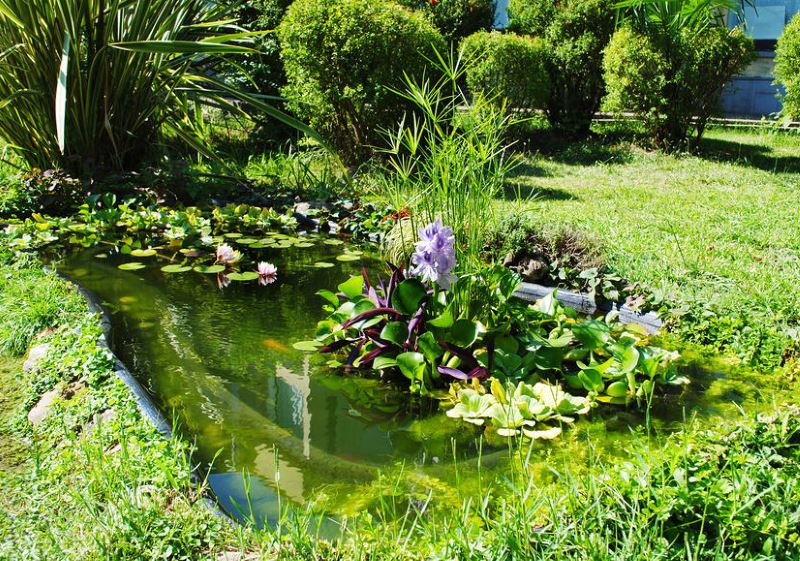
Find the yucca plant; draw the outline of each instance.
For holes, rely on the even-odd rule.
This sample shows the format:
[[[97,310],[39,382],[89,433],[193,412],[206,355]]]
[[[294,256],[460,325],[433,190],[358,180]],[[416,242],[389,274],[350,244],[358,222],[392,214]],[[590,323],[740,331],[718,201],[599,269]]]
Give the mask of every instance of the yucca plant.
[[[165,128],[200,152],[210,152],[187,127],[186,113],[193,103],[204,103],[238,113],[254,107],[299,128],[304,126],[255,97],[230,87],[214,77],[213,64],[223,54],[252,52],[247,43],[253,36],[235,27],[227,17],[229,8],[207,0],[0,0],[0,136],[15,148],[30,167],[60,167],[74,173],[82,173],[136,169],[159,134]]]

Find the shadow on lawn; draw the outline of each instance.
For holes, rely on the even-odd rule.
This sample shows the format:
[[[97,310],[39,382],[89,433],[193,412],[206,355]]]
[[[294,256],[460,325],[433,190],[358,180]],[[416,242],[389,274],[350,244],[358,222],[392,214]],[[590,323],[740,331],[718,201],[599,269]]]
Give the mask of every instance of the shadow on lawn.
[[[698,156],[709,161],[720,162],[726,162],[776,173],[800,173],[800,156],[776,155],[771,147],[760,144],[755,144],[736,142],[715,138],[704,138],[701,142],[701,149]]]

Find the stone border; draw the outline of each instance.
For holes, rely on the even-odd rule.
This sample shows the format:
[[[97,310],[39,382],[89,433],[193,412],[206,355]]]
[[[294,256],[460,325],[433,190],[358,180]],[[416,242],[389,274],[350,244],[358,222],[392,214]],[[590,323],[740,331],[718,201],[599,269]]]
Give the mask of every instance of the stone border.
[[[557,300],[566,306],[574,309],[583,314],[594,315],[599,312],[606,313],[617,310],[621,322],[627,324],[635,324],[643,327],[651,334],[658,334],[663,324],[663,320],[654,312],[643,313],[633,309],[626,304],[622,304],[607,302],[602,302],[598,305],[593,298],[588,295],[561,289],[557,289],[556,296]],[[516,296],[530,302],[534,302],[552,293],[555,288],[531,283],[523,282],[515,293]]]
[[[100,323],[103,334],[99,337],[98,345],[108,351],[114,359],[115,365],[114,369],[117,376],[127,387],[131,392],[143,416],[154,425],[157,430],[167,439],[171,438],[174,434],[172,428],[144,388],[119,359],[108,344],[111,331],[111,322],[108,314],[97,297],[78,283],[57,271],[52,271],[60,278],[76,288],[86,302],[91,312],[100,315]],[[213,515],[232,524],[236,524],[235,520],[220,507],[211,488],[207,487],[208,491],[202,495],[201,501]],[[193,482],[199,484],[203,481],[197,464],[192,470],[191,478]]]

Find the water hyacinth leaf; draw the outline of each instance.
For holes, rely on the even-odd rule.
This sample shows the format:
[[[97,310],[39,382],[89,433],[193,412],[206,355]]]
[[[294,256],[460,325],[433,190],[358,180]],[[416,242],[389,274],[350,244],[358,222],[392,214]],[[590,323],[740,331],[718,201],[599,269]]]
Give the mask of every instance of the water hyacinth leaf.
[[[561,369],[565,354],[565,350],[561,348],[543,347],[533,352],[533,365],[540,370],[557,370]]]
[[[117,267],[121,270],[128,271],[133,271],[140,270],[146,268],[146,264],[139,262],[131,262],[127,263],[123,263]]]
[[[314,267],[323,269],[326,268],[331,268],[335,266],[333,263],[323,261],[319,261],[319,262],[312,263]]]
[[[412,315],[416,313],[422,303],[427,297],[427,291],[424,285],[417,279],[406,279],[398,285],[392,294],[391,303],[397,310],[406,315]]]
[[[343,254],[336,257],[336,260],[342,262],[352,262],[360,260],[362,258],[358,255],[348,254]]]
[[[149,257],[153,256],[157,253],[155,249],[135,249],[130,252],[130,256],[137,257]]]
[[[609,326],[603,322],[595,320],[591,320],[573,325],[571,329],[575,337],[585,346],[590,350],[594,350],[603,347],[609,340],[611,335]]]
[[[305,352],[317,352],[322,346],[322,342],[311,340],[303,341],[295,342],[292,346],[294,349]]]
[[[407,352],[399,354],[396,358],[397,364],[402,374],[412,381],[420,380],[423,378],[424,370],[426,365],[424,356],[420,353],[416,352]]]
[[[449,309],[448,309],[439,316],[428,321],[427,324],[434,327],[441,328],[448,328],[452,326],[454,322],[452,315]]]
[[[233,272],[227,275],[230,280],[242,282],[251,281],[255,280],[259,278],[259,274],[255,272],[249,271],[243,272]]]
[[[161,271],[165,273],[181,273],[191,271],[192,267],[184,265],[176,264],[171,264],[165,266],[161,268]]]
[[[323,298],[334,306],[339,306],[339,299],[337,295],[331,291],[326,289],[322,289],[314,293]]]
[[[454,323],[449,333],[450,342],[460,347],[467,348],[474,344],[478,336],[478,327],[476,322],[465,319],[460,319]]]
[[[373,369],[380,370],[397,367],[398,365],[397,361],[393,358],[385,356],[379,356],[374,359],[372,366]]]
[[[419,348],[429,363],[434,364],[444,353],[443,349],[438,345],[432,333],[428,331],[419,337],[417,341]]]
[[[406,323],[402,322],[388,322],[384,327],[380,334],[380,338],[384,340],[402,346],[408,337],[408,327]]]
[[[338,290],[350,299],[353,299],[362,295],[364,283],[363,277],[359,275],[352,277],[346,281],[338,285]]]
[[[195,266],[193,270],[200,273],[207,274],[217,274],[225,271],[226,267],[222,265],[209,265],[207,266]]]
[[[605,386],[601,374],[597,370],[591,369],[585,369],[578,373],[578,377],[584,388],[588,391],[602,392]]]
[[[622,398],[626,396],[628,391],[628,387],[626,383],[621,381],[615,381],[606,388],[605,393],[609,396],[613,398]]]

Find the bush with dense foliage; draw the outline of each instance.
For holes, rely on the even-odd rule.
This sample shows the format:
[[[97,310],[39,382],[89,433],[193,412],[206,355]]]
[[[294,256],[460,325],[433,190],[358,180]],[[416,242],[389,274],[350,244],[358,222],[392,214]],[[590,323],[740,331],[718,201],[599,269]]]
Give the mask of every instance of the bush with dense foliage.
[[[775,72],[776,84],[783,86],[785,92],[782,98],[784,116],[794,120],[800,119],[800,14],[794,16],[790,23],[786,26],[777,43]]]
[[[435,26],[448,40],[457,41],[478,31],[490,29],[494,22],[496,9],[496,0],[401,0],[400,3],[408,7],[424,12]]]
[[[466,38],[463,43],[464,53],[471,61],[467,68],[467,86],[472,93],[493,96],[506,101],[510,107],[522,109],[539,109],[544,107],[549,96],[550,84],[546,66],[546,53],[544,43],[541,39],[494,31],[476,33]]]
[[[281,116],[264,103],[241,94],[239,90],[214,81],[209,74],[209,66],[218,54],[249,52],[237,30],[226,25],[227,8],[201,0],[137,0],[109,3],[99,0],[5,0],[0,8],[0,136],[17,150],[30,167],[63,167],[74,173],[137,168],[165,125],[196,150],[208,152],[192,133],[190,114],[194,102],[207,102],[241,113],[228,99],[235,96],[274,115]]]
[[[731,30],[722,25],[705,27],[702,31],[683,30],[675,33],[641,32],[628,27],[620,29],[613,37],[606,51],[604,65],[608,94],[605,100],[605,107],[613,112],[632,111],[644,120],[646,128],[657,146],[672,150],[695,149],[703,134],[708,120],[717,108],[724,84],[732,77],[744,69],[752,58],[752,41],[739,28]]]
[[[402,84],[404,73],[421,77],[426,67],[426,57],[434,57],[434,50],[444,49],[443,37],[424,16],[392,2],[372,2],[368,0],[297,0],[289,9],[278,30],[288,82],[283,91],[293,111],[312,125],[341,156],[349,164],[360,162],[369,154],[369,146],[380,144],[380,130],[395,127],[408,105],[391,89]]]
[[[550,124],[573,136],[587,133],[593,116],[598,109],[604,92],[602,74],[602,53],[613,32],[615,19],[612,0],[542,0],[534,2],[526,0],[510,0],[509,5],[509,28],[519,33],[537,36],[544,40],[551,85],[549,98],[546,107],[546,113]]]

